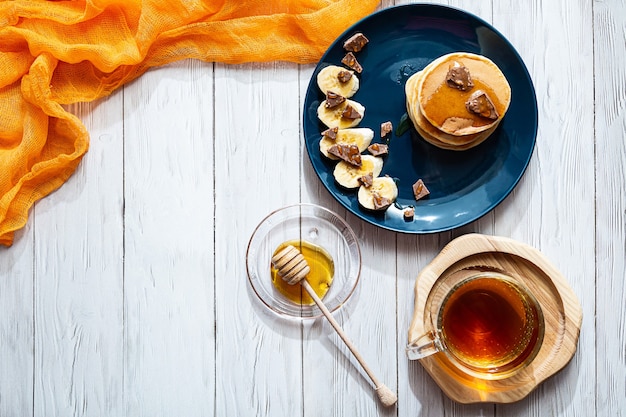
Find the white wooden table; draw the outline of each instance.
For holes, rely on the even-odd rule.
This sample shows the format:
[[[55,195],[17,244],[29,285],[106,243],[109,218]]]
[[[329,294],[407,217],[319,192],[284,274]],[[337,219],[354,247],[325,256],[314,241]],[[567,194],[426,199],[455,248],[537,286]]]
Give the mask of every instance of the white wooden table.
[[[285,63],[231,65],[186,61],[151,71],[101,101],[71,106],[91,132],[91,148],[76,172],[61,189],[37,203],[11,248],[0,248],[0,416],[445,416],[626,416],[626,135],[626,3],[622,0],[483,0],[449,1],[491,23],[514,44],[531,73],[538,97],[539,131],[530,166],[512,194],[496,209],[478,221],[451,232],[422,236],[398,234],[377,228],[358,219],[333,200],[314,173],[302,142],[301,105],[314,66]],[[581,301],[584,316],[578,349],[570,364],[523,400],[513,404],[458,405],[447,398],[417,362],[408,362],[404,351],[413,305],[413,286],[418,272],[452,239],[470,231],[510,237],[538,248],[563,272]],[[367,378],[327,322],[322,319],[295,325],[265,313],[250,293],[245,272],[245,247],[255,226],[271,210],[300,201],[317,203],[340,213],[358,233],[364,260],[358,294],[335,316],[376,373],[400,397],[396,408],[382,409]],[[392,6],[394,1],[382,1],[380,8]]]

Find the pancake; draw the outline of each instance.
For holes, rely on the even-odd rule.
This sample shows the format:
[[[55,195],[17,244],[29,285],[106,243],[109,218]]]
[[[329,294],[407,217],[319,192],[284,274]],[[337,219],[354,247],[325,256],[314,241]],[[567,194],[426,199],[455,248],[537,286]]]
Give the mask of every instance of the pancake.
[[[429,122],[423,115],[420,108],[416,91],[422,75],[424,71],[420,71],[409,78],[405,86],[405,90],[407,97],[407,112],[409,117],[420,134],[428,141],[438,146],[447,148],[462,147],[462,149],[467,149],[467,146],[476,140],[482,139],[486,132],[481,132],[462,136],[447,134],[438,129]],[[489,134],[495,129],[495,126],[488,130]],[[441,145],[449,145],[447,146],[439,146]]]
[[[484,142],[495,130],[504,116],[510,103],[511,93],[510,86],[497,66],[485,57],[467,53],[453,53],[438,58],[430,63],[421,71],[411,76],[405,85],[407,113],[419,134],[428,142],[440,148],[452,150],[466,150]],[[462,66],[469,70],[473,84],[463,91],[448,85],[446,78],[450,65]],[[490,109],[492,118],[485,117],[471,112],[465,105],[471,95],[479,95],[486,93],[490,102],[494,106]],[[494,108],[497,113],[497,118],[493,113]],[[489,84],[484,80],[489,79]]]
[[[481,132],[488,130],[497,124],[504,116],[509,106],[511,98],[511,89],[505,77],[496,64],[484,56],[463,52],[443,55],[431,63],[423,70],[416,87],[420,110],[423,116],[435,127],[445,133],[456,136],[463,136]],[[483,91],[490,99],[497,113],[497,117],[492,119],[478,115],[469,111],[466,106],[468,99],[478,90]],[[449,86],[446,79],[449,69],[456,64],[468,69],[474,86],[464,91]]]

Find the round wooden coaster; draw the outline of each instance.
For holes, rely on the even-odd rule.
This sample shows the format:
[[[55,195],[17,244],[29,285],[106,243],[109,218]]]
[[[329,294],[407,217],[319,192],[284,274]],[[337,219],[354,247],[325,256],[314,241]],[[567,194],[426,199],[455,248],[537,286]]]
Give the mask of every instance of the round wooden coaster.
[[[468,234],[451,241],[418,275],[415,286],[415,299],[413,319],[408,332],[408,341],[414,340],[426,332],[425,313],[427,297],[438,279],[463,269],[476,268],[500,270],[523,283],[537,298],[544,314],[545,326],[544,340],[538,354],[528,366],[509,378],[498,380],[488,380],[476,378],[457,370],[447,359],[444,354],[438,353],[419,360],[423,366],[449,398],[460,403],[492,402],[497,403],[508,403],[518,401],[526,396],[543,381],[563,368],[572,358],[576,349],[582,321],[582,310],[577,297],[561,273],[535,248],[508,238],[474,234]]]

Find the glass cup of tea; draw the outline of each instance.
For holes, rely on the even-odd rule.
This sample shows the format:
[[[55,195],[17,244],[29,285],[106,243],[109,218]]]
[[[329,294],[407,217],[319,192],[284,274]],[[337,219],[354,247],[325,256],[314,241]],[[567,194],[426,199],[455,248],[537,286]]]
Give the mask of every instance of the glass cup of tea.
[[[426,299],[425,322],[427,332],[409,343],[406,349],[408,358],[412,360],[420,359],[436,353],[443,353],[450,363],[460,371],[477,378],[495,380],[511,377],[526,366],[535,358],[542,344],[545,329],[543,314],[539,303],[530,291],[518,280],[501,272],[474,270],[461,270],[439,279]]]

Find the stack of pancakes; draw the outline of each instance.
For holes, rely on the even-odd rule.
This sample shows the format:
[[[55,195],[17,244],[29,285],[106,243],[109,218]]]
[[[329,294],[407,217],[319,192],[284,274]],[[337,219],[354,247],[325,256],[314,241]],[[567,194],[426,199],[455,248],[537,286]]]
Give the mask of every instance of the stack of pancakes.
[[[505,77],[497,65],[484,56],[463,52],[458,52],[445,55],[436,59],[420,71],[409,78],[405,86],[407,110],[409,116],[418,132],[426,141],[440,148],[454,150],[464,150],[474,147],[486,140],[495,130],[507,111],[511,98],[511,89]],[[465,74],[466,79],[457,79],[458,73]]]

